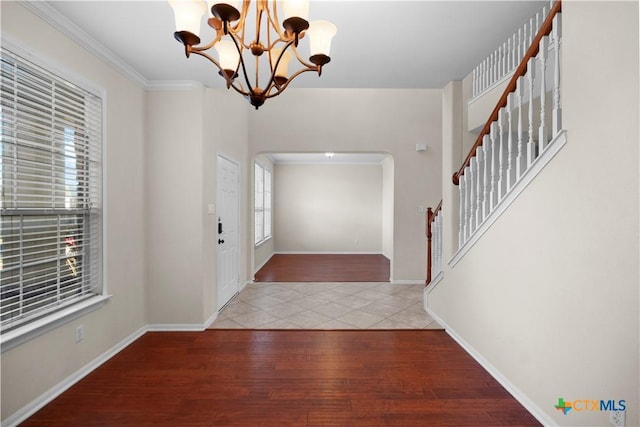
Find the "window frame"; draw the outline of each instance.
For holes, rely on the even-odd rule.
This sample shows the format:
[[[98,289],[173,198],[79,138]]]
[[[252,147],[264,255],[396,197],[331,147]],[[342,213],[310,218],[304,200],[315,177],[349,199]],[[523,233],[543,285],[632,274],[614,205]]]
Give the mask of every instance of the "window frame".
[[[98,116],[101,124],[99,153],[102,157],[97,170],[100,175],[98,186],[100,193],[100,200],[99,215],[97,221],[98,236],[97,245],[101,253],[97,260],[99,264],[98,270],[100,285],[95,294],[78,301],[72,301],[68,304],[61,304],[59,308],[51,311],[46,310],[17,326],[6,326],[0,330],[0,353],[7,351],[102,307],[112,296],[108,293],[107,270],[107,247],[106,242],[107,231],[106,227],[107,221],[106,184],[107,180],[106,169],[107,152],[106,148],[107,108],[107,93],[105,89],[87,82],[83,78],[59,65],[50,59],[40,54],[9,37],[3,37],[2,47],[13,54],[62,80],[99,98],[102,113]]]
[[[257,161],[254,164],[254,246],[257,247],[271,239],[273,235],[273,175],[271,171]],[[268,233],[266,233],[266,213],[269,213],[268,217],[269,221]],[[268,192],[265,184],[267,183],[266,176],[269,177],[268,181],[269,185]],[[261,196],[261,200],[257,200],[259,191]],[[262,230],[258,237],[258,229]],[[258,224],[258,219],[261,219],[261,224]],[[257,172],[259,168],[260,173]],[[259,185],[259,178],[261,185]]]

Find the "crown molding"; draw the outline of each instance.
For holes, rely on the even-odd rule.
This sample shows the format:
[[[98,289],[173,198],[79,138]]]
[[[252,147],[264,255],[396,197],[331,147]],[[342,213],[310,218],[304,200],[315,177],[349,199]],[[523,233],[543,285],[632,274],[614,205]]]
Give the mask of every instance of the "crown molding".
[[[91,36],[44,1],[35,1],[19,0],[20,4],[32,12],[85,49],[112,66],[127,77],[141,86],[146,88],[149,84],[149,81],[111,50],[96,40]]]

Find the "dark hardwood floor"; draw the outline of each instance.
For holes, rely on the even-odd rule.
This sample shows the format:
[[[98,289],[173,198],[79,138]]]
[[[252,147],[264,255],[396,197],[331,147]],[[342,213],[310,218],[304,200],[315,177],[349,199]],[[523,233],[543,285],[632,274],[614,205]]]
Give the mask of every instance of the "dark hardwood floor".
[[[146,334],[50,403],[25,422],[24,426],[341,426],[497,426],[540,425],[537,421],[479,365],[443,331],[293,331],[209,330],[204,332],[158,332]]]
[[[375,254],[369,255],[331,254],[316,254],[312,255],[298,254],[276,254],[255,274],[255,281],[260,282],[388,282],[390,277],[390,261],[385,256]]]

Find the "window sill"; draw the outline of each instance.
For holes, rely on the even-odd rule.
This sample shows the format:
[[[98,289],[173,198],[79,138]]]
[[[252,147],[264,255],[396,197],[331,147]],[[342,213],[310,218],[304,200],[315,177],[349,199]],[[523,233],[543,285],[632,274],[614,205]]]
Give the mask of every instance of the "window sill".
[[[78,303],[20,327],[5,333],[0,334],[0,353],[10,350],[26,342],[46,333],[67,323],[102,307],[112,295],[99,295]]]
[[[266,238],[267,239],[262,240],[259,242],[254,244],[254,247],[257,248],[268,242],[268,241],[272,239],[271,235],[270,237]]]

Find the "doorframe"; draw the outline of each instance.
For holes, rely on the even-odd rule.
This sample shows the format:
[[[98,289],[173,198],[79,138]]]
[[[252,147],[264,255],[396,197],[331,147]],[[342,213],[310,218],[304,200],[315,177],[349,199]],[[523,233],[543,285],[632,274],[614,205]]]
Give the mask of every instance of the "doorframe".
[[[236,190],[237,198],[236,220],[237,226],[237,240],[236,249],[237,261],[236,265],[237,285],[238,288],[236,294],[232,297],[224,304],[220,306],[219,290],[220,291],[219,275],[220,260],[218,256],[218,247],[216,244],[215,283],[216,309],[218,313],[230,302],[234,299],[243,287],[240,282],[240,269],[241,221],[241,216],[240,212],[241,206],[241,167],[240,163],[226,155],[221,153],[216,153],[216,195],[215,220],[216,226],[214,230],[214,242],[217,242],[217,214],[220,210],[219,199],[219,181],[218,158],[221,158],[235,165],[237,172]]]

